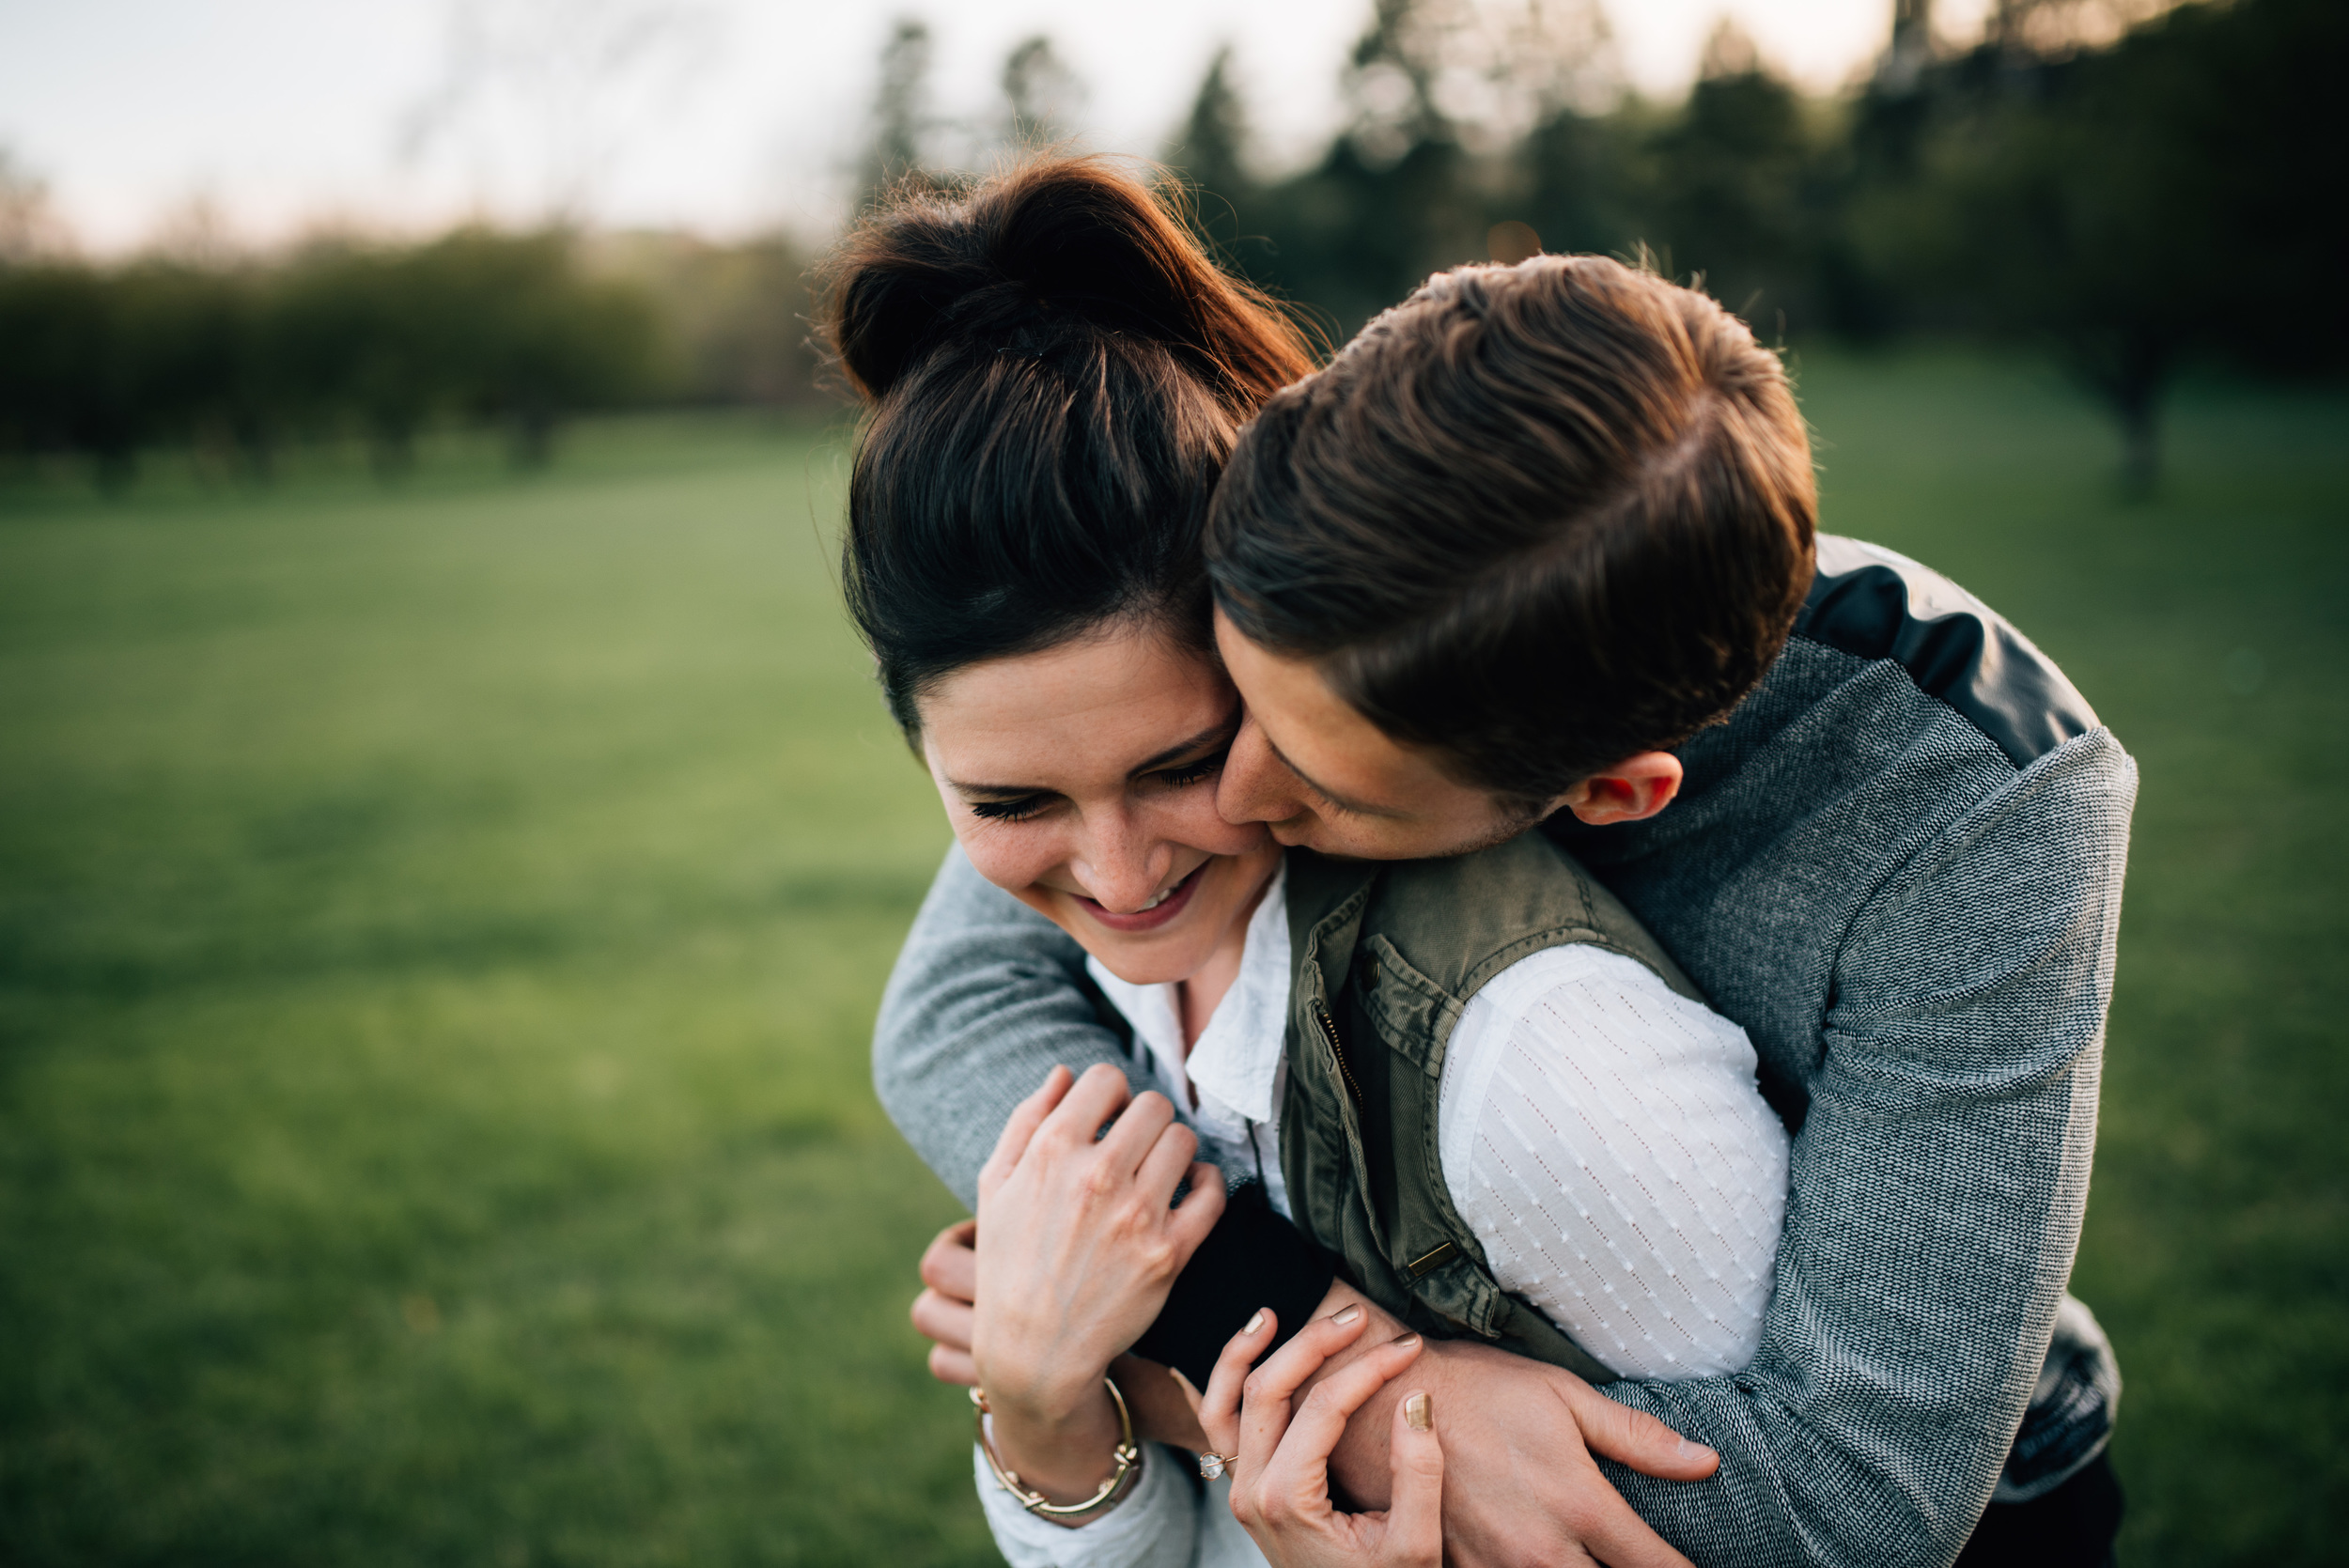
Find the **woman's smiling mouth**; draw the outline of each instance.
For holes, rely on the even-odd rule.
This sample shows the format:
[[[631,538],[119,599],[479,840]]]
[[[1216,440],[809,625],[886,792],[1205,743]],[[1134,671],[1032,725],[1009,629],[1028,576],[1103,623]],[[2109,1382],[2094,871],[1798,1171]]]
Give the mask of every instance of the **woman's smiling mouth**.
[[[1175,919],[1188,905],[1200,881],[1202,873],[1219,857],[1210,857],[1143,908],[1126,913],[1112,912],[1093,898],[1077,893],[1068,896],[1095,921],[1111,930],[1125,933],[1140,933],[1157,929]]]

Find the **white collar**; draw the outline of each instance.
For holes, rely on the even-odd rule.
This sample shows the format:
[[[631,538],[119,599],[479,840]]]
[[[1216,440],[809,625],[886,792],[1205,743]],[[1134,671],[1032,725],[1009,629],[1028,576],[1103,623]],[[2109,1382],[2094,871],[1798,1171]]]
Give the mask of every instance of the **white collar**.
[[[1274,1122],[1290,979],[1290,946],[1285,908],[1285,864],[1276,872],[1246,929],[1239,972],[1186,1059],[1173,984],[1136,986],[1118,978],[1097,959],[1088,958],[1088,970],[1151,1052],[1159,1078],[1177,1105],[1190,1111],[1190,1088],[1199,1092],[1198,1120],[1239,1131],[1245,1123],[1268,1124]]]

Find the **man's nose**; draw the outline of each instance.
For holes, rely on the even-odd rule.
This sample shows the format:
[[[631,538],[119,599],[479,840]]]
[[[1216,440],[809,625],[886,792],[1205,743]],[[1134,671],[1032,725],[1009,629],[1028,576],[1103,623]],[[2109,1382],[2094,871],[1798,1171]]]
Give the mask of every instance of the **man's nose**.
[[[1291,785],[1292,774],[1272,751],[1268,741],[1252,717],[1244,713],[1218,783],[1217,810],[1225,820],[1237,824],[1283,821],[1296,815],[1300,807]]]

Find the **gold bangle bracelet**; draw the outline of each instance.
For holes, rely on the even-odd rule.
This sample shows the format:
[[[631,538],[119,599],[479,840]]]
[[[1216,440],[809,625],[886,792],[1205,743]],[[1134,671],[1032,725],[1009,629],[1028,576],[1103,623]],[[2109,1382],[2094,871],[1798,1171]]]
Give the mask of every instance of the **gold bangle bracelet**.
[[[1017,1473],[1004,1467],[993,1450],[985,1425],[988,1408],[983,1391],[974,1386],[969,1393],[974,1408],[974,1425],[978,1446],[996,1480],[1027,1512],[1049,1519],[1066,1520],[1098,1511],[1118,1500],[1140,1469],[1141,1456],[1127,1403],[1115,1382],[1105,1374],[1103,1380],[1118,1414],[1121,1438],[1113,1452],[1115,1468],[1090,1498],[1075,1504],[1054,1505],[1044,1495],[1026,1486]]]

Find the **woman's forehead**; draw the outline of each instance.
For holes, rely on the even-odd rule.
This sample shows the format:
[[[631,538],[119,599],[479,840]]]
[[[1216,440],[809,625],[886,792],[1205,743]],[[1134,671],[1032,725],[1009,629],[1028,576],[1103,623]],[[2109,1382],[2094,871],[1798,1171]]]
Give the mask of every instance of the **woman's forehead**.
[[[1237,698],[1216,660],[1160,635],[1123,629],[1063,643],[1039,651],[971,665],[939,681],[922,700],[923,734],[934,764],[949,782],[967,788],[1002,784],[1029,788],[1075,780],[1119,780],[1176,745],[1227,723]]]

